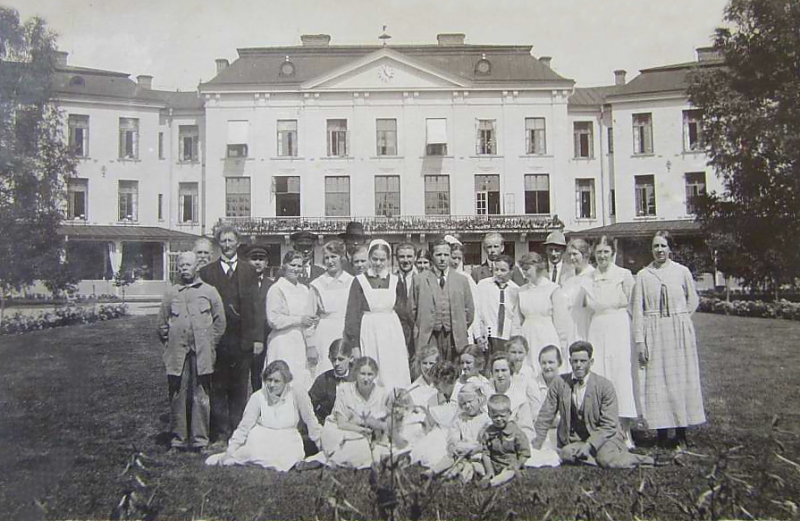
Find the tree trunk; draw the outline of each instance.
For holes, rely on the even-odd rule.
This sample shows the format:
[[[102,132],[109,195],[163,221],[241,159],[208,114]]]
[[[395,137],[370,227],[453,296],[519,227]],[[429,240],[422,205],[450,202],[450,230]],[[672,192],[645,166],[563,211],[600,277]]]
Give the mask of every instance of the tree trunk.
[[[6,299],[6,293],[4,288],[0,287],[0,322],[2,322],[4,315]]]

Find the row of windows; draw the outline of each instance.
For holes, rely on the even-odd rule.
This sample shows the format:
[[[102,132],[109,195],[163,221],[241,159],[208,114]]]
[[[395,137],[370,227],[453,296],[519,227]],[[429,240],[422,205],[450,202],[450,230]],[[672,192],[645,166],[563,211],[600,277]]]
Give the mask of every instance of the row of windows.
[[[655,176],[651,175],[638,175],[634,176],[635,194],[635,212],[637,217],[657,216]],[[684,178],[685,190],[686,215],[691,215],[696,213],[696,198],[706,193],[706,179],[705,172],[691,172],[685,174]]]
[[[118,195],[117,218],[119,222],[137,222],[139,218],[139,182],[134,180],[119,180],[117,191]],[[82,178],[68,179],[67,202],[67,218],[73,220],[88,220],[88,204],[89,180]],[[179,183],[178,200],[178,223],[195,224],[199,222],[199,191],[197,182]],[[164,194],[158,194],[157,207],[158,221],[164,220]]]

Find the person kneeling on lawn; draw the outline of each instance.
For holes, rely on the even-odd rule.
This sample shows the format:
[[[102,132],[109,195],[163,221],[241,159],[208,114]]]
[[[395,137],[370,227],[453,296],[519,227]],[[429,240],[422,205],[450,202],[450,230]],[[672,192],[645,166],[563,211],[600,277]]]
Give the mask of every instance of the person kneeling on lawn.
[[[287,471],[303,461],[305,453],[302,438],[297,426],[301,418],[308,428],[309,437],[316,443],[320,438],[321,427],[314,414],[309,396],[301,386],[296,388],[291,384],[293,377],[287,363],[282,360],[275,360],[267,365],[262,374],[263,387],[252,394],[247,404],[241,421],[231,437],[226,452],[210,456],[206,461],[206,465],[251,465],[283,471]],[[297,469],[306,469],[305,465],[299,465]]]
[[[483,449],[483,464],[486,472],[485,476],[481,482],[481,486],[499,486],[513,479],[531,455],[529,440],[522,430],[510,419],[512,414],[510,397],[504,395],[495,394],[488,399],[488,413],[491,423],[482,430],[478,437]]]
[[[171,410],[172,447],[181,450],[200,450],[209,444],[210,393],[210,382],[215,360],[216,347],[226,328],[226,320],[222,300],[216,289],[202,281],[197,275],[197,260],[194,252],[182,252],[177,259],[177,269],[180,282],[169,288],[163,299],[159,312],[157,326],[158,335],[165,347],[164,358],[168,381]]]
[[[559,376],[551,383],[535,424],[536,437],[532,444],[534,449],[541,449],[549,429],[558,413],[560,417],[557,432],[558,453],[563,463],[582,463],[608,468],[630,468],[640,466],[651,466],[655,464],[653,458],[630,453],[627,448],[618,421],[617,397],[612,382],[590,371],[593,360],[593,346],[587,341],[577,341],[570,346],[569,351],[572,372]]]

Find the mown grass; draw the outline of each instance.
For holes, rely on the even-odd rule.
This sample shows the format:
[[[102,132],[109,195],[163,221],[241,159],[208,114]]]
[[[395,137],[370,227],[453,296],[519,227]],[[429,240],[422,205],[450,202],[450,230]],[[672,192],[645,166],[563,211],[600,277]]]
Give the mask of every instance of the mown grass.
[[[155,317],[133,317],[0,339],[0,508],[4,519],[106,519],[131,481],[122,472],[135,446],[155,463],[147,478],[160,519],[215,519],[297,519],[370,518],[376,515],[375,491],[388,476],[371,476],[369,471],[321,471],[280,473],[252,468],[207,468],[199,455],[168,452],[163,444],[167,410],[166,385],[159,346],[154,333]],[[796,462],[800,453],[800,355],[800,322],[696,314],[708,424],[690,431],[691,451],[702,456],[684,455],[667,468],[614,471],[589,468],[527,470],[522,478],[497,491],[484,491],[471,486],[435,483],[429,488],[420,487],[416,469],[401,469],[399,491],[409,494],[396,509],[397,518],[454,519],[626,519],[634,518],[685,519],[720,515],[739,503],[745,510],[730,511],[729,517],[791,518],[791,505],[781,501],[800,497],[800,472],[775,456],[776,451]],[[736,446],[744,446],[727,458],[716,455]],[[701,500],[702,492],[718,486],[716,493]],[[770,422],[780,416],[780,433]]]

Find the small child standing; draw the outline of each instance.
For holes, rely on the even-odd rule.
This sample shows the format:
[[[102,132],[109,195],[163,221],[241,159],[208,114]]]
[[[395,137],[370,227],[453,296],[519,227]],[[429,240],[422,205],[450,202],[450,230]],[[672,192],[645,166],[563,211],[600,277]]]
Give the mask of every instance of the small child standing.
[[[488,403],[488,413],[491,423],[482,429],[478,437],[482,447],[483,455],[483,463],[486,474],[481,482],[481,486],[499,486],[513,479],[531,455],[530,443],[527,437],[517,425],[511,419],[511,401],[506,395],[492,395]]]
[[[350,381],[350,367],[353,361],[352,346],[344,344],[341,338],[333,341],[329,347],[328,357],[333,368],[319,375],[315,380],[308,393],[312,402],[314,413],[321,425],[325,423],[325,419],[332,413],[336,397],[336,389],[339,384]]]

